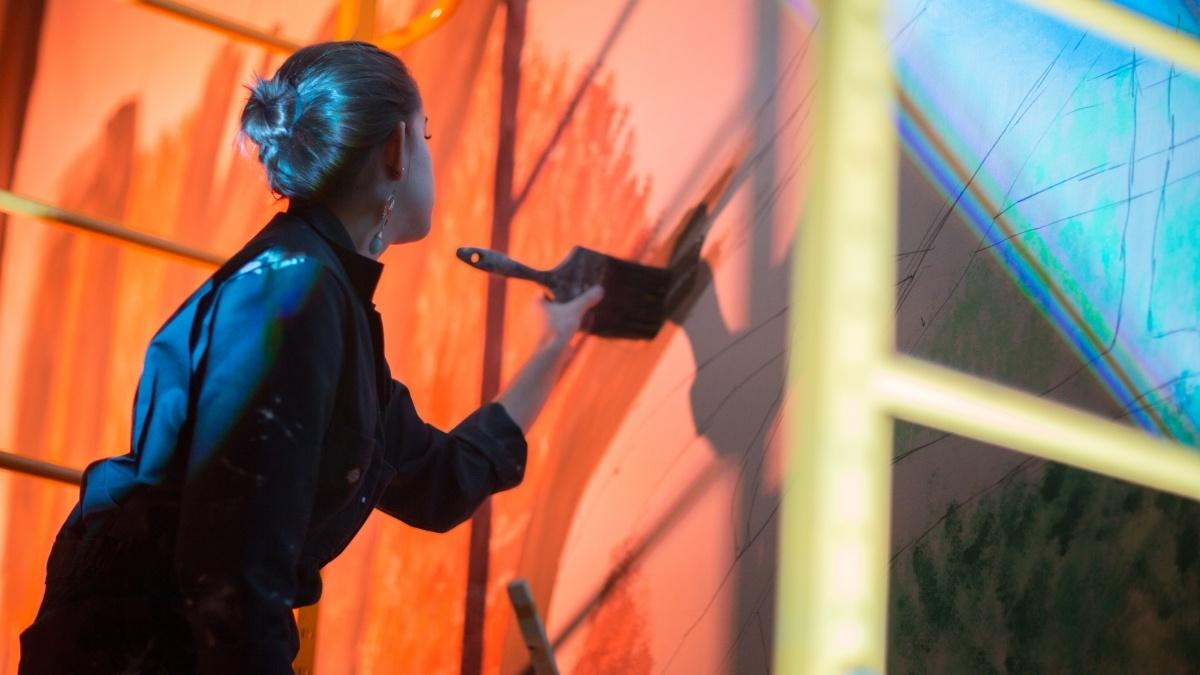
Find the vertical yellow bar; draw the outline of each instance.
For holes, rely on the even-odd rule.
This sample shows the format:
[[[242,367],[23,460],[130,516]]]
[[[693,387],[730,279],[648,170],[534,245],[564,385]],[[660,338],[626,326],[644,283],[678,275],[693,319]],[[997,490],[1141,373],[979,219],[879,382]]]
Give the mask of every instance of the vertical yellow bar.
[[[317,626],[319,613],[318,604],[298,608],[294,613],[300,640],[300,647],[292,665],[294,675],[315,675],[315,655],[317,636]]]
[[[890,66],[881,30],[883,0],[840,0],[823,3],[816,125],[816,144],[806,216],[799,230],[793,275],[789,379],[788,467],[781,511],[775,670],[782,675],[818,673],[881,673],[885,670],[890,478],[891,421],[872,392],[875,374],[893,349],[897,154],[892,114],[894,95]]]
[[[377,0],[359,0],[359,15],[358,28],[355,34],[355,39],[365,41],[372,41],[376,36]]]
[[[373,39],[375,34],[376,0],[340,0],[335,25],[335,40],[358,40],[369,41]]]

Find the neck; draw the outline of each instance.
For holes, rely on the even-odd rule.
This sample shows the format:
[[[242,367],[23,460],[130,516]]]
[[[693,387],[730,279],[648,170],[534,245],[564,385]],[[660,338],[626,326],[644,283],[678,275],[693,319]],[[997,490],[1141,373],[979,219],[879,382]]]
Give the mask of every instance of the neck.
[[[354,200],[349,202],[337,201],[330,201],[325,204],[338,218],[347,231],[354,244],[355,249],[359,254],[372,259],[379,257],[370,253],[370,243],[379,230],[378,214],[365,204],[366,200]]]

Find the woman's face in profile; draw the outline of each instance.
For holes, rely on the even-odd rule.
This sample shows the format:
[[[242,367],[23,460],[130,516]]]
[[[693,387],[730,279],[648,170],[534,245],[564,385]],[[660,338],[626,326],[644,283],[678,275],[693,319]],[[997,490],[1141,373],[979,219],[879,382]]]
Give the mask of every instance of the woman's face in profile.
[[[397,188],[396,206],[391,225],[396,228],[393,243],[415,242],[425,237],[430,232],[432,211],[435,195],[435,185],[431,154],[429,146],[428,120],[423,109],[418,109],[407,121],[406,127],[404,175]]]

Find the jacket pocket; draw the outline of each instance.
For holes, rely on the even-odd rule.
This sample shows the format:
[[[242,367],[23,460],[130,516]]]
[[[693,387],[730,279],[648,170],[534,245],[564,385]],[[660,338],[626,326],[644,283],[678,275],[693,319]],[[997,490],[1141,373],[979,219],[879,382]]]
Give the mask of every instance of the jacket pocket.
[[[352,425],[333,423],[327,432],[322,452],[317,498],[314,507],[318,517],[330,515],[347,507],[353,498],[364,492],[367,480],[377,449],[377,441],[373,434],[368,435]]]

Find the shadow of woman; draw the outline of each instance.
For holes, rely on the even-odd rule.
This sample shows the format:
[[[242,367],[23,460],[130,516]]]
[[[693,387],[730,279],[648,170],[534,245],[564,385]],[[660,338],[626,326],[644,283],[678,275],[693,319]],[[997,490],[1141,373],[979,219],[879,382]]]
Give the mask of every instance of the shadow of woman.
[[[699,256],[712,218],[696,218],[680,236],[670,262],[675,282],[668,298],[669,320],[681,327],[688,338],[695,363],[689,395],[694,427],[715,455],[714,470],[704,473],[685,493],[673,510],[681,513],[723,473],[736,469],[737,477],[730,509],[731,565],[706,607],[711,608],[719,595],[727,591],[733,598],[726,672],[742,674],[770,671],[776,565],[778,484],[767,480],[778,467],[778,457],[771,453],[778,432],[787,365],[788,297],[791,263],[791,251],[777,264],[751,268],[749,279],[750,312],[743,329],[735,330],[727,324],[719,304],[710,263]],[[689,634],[706,619],[707,608],[680,640],[672,659],[684,648]],[[720,247],[714,245],[707,256],[715,262],[722,257]]]

